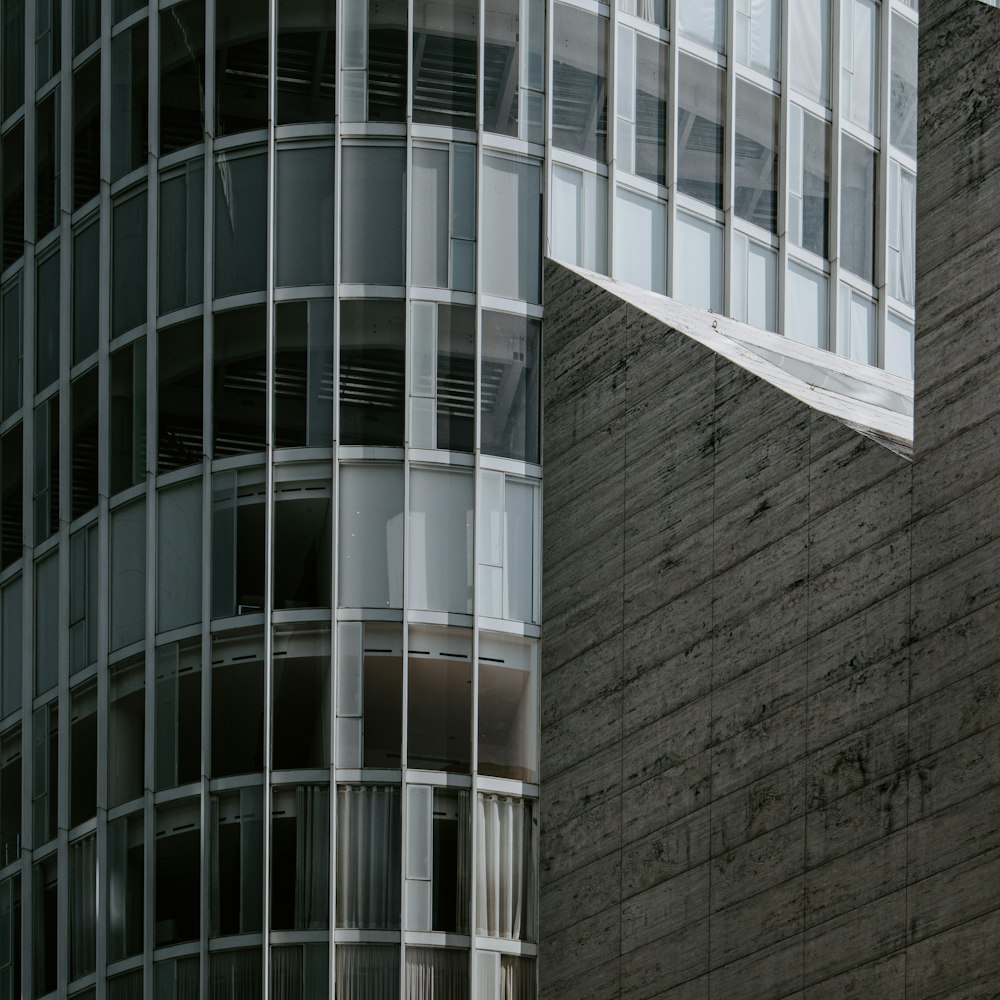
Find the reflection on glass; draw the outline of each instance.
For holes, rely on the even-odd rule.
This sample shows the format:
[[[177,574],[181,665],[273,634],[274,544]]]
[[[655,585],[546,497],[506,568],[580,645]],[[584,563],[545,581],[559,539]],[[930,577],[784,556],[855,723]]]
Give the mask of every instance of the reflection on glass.
[[[552,140],[555,146],[605,162],[607,153],[607,18],[563,4],[556,4],[554,18],[552,85],[553,90]]]
[[[279,609],[329,608],[332,567],[331,487],[328,480],[324,482],[300,483],[281,483],[276,486],[274,512],[274,560],[272,573],[273,607]]]
[[[160,473],[200,462],[203,454],[203,428],[202,384],[203,372],[202,345],[202,323],[200,319],[161,330],[158,334],[158,469]]]
[[[36,115],[36,240],[40,240],[59,224],[61,158],[59,154],[59,91],[57,87],[38,105]]]
[[[445,4],[429,0],[413,0],[413,96],[412,113],[414,122],[444,125],[457,128],[475,129],[478,74],[478,0],[458,0]]]
[[[517,137],[518,133],[520,66],[519,35],[520,31],[520,0],[486,0],[484,34],[484,78],[483,85],[484,119],[483,126],[486,131]]]
[[[406,150],[398,145],[344,146],[342,151],[343,189],[342,212],[341,257],[342,281],[352,283],[401,286],[404,282],[405,232],[404,207],[406,163]]]
[[[202,589],[201,585],[202,549],[202,481],[199,477],[159,490],[157,516],[157,631],[162,632],[196,623],[201,620]]]
[[[308,626],[288,627],[275,631],[273,652],[272,769],[308,768],[327,768],[330,757],[330,641],[328,629]]]
[[[356,0],[343,6],[342,97],[342,120],[354,122],[400,122],[404,120],[406,107],[407,54],[407,0]]]
[[[140,482],[145,475],[146,429],[146,343],[144,338],[138,338],[111,355],[110,400],[110,480],[112,495]]]
[[[144,656],[116,666],[111,672],[108,734],[108,807],[114,807],[142,797],[144,785],[145,712],[145,667]]]
[[[201,303],[203,299],[204,267],[204,161],[199,157],[189,161],[173,172],[163,175],[160,182],[159,271],[159,314]]]
[[[528,782],[537,781],[537,711],[534,676],[537,671],[537,646],[530,641],[483,634],[480,641],[479,689],[478,772],[482,774]]]
[[[842,141],[841,178],[841,246],[840,257],[842,266],[864,280],[874,283],[876,191],[875,178],[876,152],[845,134]]]
[[[481,448],[484,453],[532,463],[539,463],[540,355],[540,325],[539,320],[497,312],[484,310],[482,317],[481,407],[480,418]]]
[[[330,448],[333,438],[333,347],[334,303],[325,299],[311,299],[303,302],[282,302],[276,306],[274,374],[274,425],[275,447],[279,448],[304,446]]]
[[[73,72],[73,203],[74,211],[100,192],[100,159],[102,126],[101,122],[100,97],[101,56],[99,54]]]
[[[216,135],[225,135],[266,126],[268,102],[268,0],[216,0]]]
[[[206,128],[205,113],[205,0],[187,0],[164,9],[160,19],[160,124],[159,151],[161,156],[203,141]]]
[[[330,827],[330,791],[327,785],[300,785],[296,787],[274,788],[272,800],[271,914],[271,927],[276,930],[324,930],[329,927]]]
[[[234,455],[263,451],[265,446],[266,400],[266,309],[263,304],[215,314],[214,328],[214,388],[213,393],[214,455],[216,459]]]
[[[826,122],[792,104],[789,109],[789,208],[787,226],[788,236],[793,243],[825,259],[828,253],[830,179],[831,173],[831,128]]]
[[[276,281],[278,285],[331,285],[334,280],[334,146],[292,146],[279,149],[277,156],[275,229]]]
[[[790,82],[793,89],[806,97],[826,106],[830,103],[830,57],[831,19],[830,0],[797,0],[789,5]]]
[[[259,153],[250,155],[221,155],[216,163],[214,235],[215,239],[215,296],[219,297],[263,289],[266,283],[267,191],[267,156]]]
[[[723,204],[725,94],[723,70],[681,52],[679,60],[677,179],[678,190],[720,210]]]
[[[146,322],[147,267],[146,263],[147,241],[147,195],[144,187],[138,194],[119,201],[114,205],[112,227],[112,271],[111,334],[113,338]]]
[[[892,21],[891,70],[890,85],[890,139],[893,146],[905,155],[915,158],[917,150],[917,68],[918,28],[899,14],[893,14]]]
[[[332,122],[335,117],[336,58],[335,5],[326,0],[280,0],[278,7],[277,68],[277,124],[302,122]]]
[[[264,611],[265,565],[265,498],[262,470],[254,469],[237,473],[233,471],[216,473],[213,477],[212,523],[212,617],[216,618]]]
[[[778,98],[742,80],[736,80],[734,185],[735,189],[734,209],[737,216],[773,233],[777,232],[778,180],[778,135],[779,119]]]
[[[148,24],[144,21],[113,38],[111,49],[112,100],[111,105],[111,177],[112,181],[145,164],[147,155],[148,113]]]
[[[2,254],[0,258],[0,270],[4,270],[21,257],[24,251],[24,125],[22,120],[0,138],[0,158],[2,194]]]
[[[154,748],[155,789],[159,791],[197,780],[201,773],[201,659],[200,638],[158,647],[156,654],[156,714]]]
[[[143,870],[144,853],[143,816],[142,811],[110,821],[107,826],[108,880],[108,961],[113,962],[141,953],[143,946],[143,916],[145,889]],[[139,982],[141,996],[141,970]]]

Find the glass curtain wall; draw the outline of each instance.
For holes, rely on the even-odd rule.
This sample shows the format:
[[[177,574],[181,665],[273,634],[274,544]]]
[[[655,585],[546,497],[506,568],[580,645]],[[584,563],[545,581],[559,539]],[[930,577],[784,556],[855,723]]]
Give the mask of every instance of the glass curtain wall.
[[[555,258],[611,276],[910,379],[913,367],[917,5],[905,0],[731,0],[623,0],[594,6],[581,0],[557,0],[552,7],[552,71],[548,251]]]
[[[541,468],[541,288],[548,16],[546,0],[341,0],[73,0],[13,0],[3,5],[0,133],[3,257],[0,267],[0,908],[5,943],[2,984],[29,997],[184,998],[528,1000],[536,995]],[[653,173],[663,129],[640,127],[635,160]]]

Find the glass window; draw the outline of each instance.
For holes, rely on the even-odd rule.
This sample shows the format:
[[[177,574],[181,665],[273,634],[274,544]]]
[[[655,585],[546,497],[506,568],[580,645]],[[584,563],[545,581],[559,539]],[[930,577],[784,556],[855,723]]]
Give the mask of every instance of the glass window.
[[[202,535],[202,485],[201,476],[159,492],[157,518],[157,631],[163,632],[199,622],[201,618],[202,590],[201,584],[203,544]]]
[[[203,141],[206,128],[204,99],[205,91],[205,0],[189,0],[166,8],[160,16],[160,156]]]
[[[338,604],[343,607],[368,608],[402,607],[403,557],[403,472],[401,465],[367,463],[362,465],[342,465],[340,473],[340,513],[338,546],[339,576]]]
[[[483,130],[518,138],[520,67],[520,0],[486,0],[484,32],[484,121]]]
[[[407,0],[357,0],[342,6],[344,17],[344,37],[342,59],[342,117],[344,121],[403,122],[406,109],[407,19]]]
[[[723,207],[725,92],[723,70],[681,52],[679,63],[677,182],[678,190],[718,209]]]
[[[535,303],[540,302],[541,280],[541,234],[542,192],[540,164],[534,161],[485,154],[482,181],[484,194],[482,212],[483,291],[489,294]]]
[[[914,328],[911,322],[889,311],[885,333],[883,365],[886,371],[909,379],[913,379]]]
[[[277,206],[275,215],[276,241],[276,272],[278,285],[331,285],[334,281],[334,146],[280,147],[277,156]]]
[[[304,446],[330,448],[333,440],[334,302],[324,299],[311,299],[307,301],[279,303],[276,307],[274,375],[274,428],[275,448]]]
[[[209,995],[215,1000],[259,1000],[262,996],[262,963],[261,948],[255,947],[238,950],[211,952],[209,964]]]
[[[335,6],[326,0],[281,0],[278,4],[277,73],[277,125],[304,122],[334,122],[335,116],[336,57]]]
[[[678,249],[674,263],[673,296],[693,306],[721,313],[724,307],[723,232],[720,226],[686,212],[677,212],[676,245]]]
[[[607,156],[607,18],[563,4],[556,4],[554,18],[552,81],[552,141],[555,146],[604,162]]]
[[[666,230],[666,204],[619,186],[616,191],[614,257],[613,276],[620,280],[660,294],[666,294],[666,265],[667,261]]]
[[[203,388],[202,321],[200,319],[159,331],[158,338],[158,470],[161,473],[201,462],[203,453]]]
[[[145,591],[146,573],[145,530],[146,526],[145,499],[114,510],[111,515],[111,650],[117,649],[143,638],[145,633]]]
[[[112,495],[143,481],[146,468],[146,341],[140,337],[111,355],[110,393],[110,478]]]
[[[197,780],[201,774],[201,654],[200,639],[160,646],[156,652],[155,672],[156,676],[156,712],[154,752],[155,756],[155,789],[161,790]]]
[[[838,314],[839,324],[839,339],[844,351],[850,359],[873,366],[876,362],[877,346],[877,328],[876,303],[866,296],[860,294],[845,283],[841,283]]]
[[[57,87],[37,106],[36,123],[36,240],[40,240],[60,223],[60,174],[61,166],[59,124],[59,91]]]
[[[110,693],[108,735],[108,806],[111,808],[142,797],[144,785],[145,714],[144,710],[145,670],[144,658],[140,657],[113,667],[110,673]]]
[[[113,10],[114,22],[116,23],[145,6],[144,0],[114,0]]]
[[[574,265],[603,273],[607,270],[607,179],[603,176],[554,164],[552,175],[552,221],[550,227],[551,252],[553,256]]]
[[[59,925],[58,910],[57,854],[53,854],[33,866],[33,899],[34,907],[33,948],[34,996],[39,997],[55,991],[57,983]]]
[[[4,568],[22,557],[24,541],[23,534],[23,440],[22,425],[18,424],[0,438],[0,524],[0,562]]]
[[[0,713],[4,717],[21,708],[22,696],[23,648],[23,590],[22,579],[19,575],[0,590],[0,664],[2,668],[0,675]]]
[[[260,785],[211,796],[212,839],[209,870],[211,874],[210,905],[211,918],[210,935],[214,937],[260,932],[262,920],[263,888],[263,790]]]
[[[233,471],[216,473],[213,477],[212,536],[212,618],[264,611],[265,563],[265,496],[262,470],[256,469],[239,474]]]
[[[217,158],[215,200],[215,296],[219,297],[264,289],[266,282],[267,186],[267,156],[262,154],[244,155],[222,154]]]
[[[476,870],[481,881],[477,887],[476,930],[478,935],[515,940],[535,940],[537,917],[535,912],[537,884],[537,821],[534,804],[526,800],[495,794],[479,793],[477,801],[478,823]],[[486,878],[486,872],[493,873],[493,878]]]
[[[917,26],[895,13],[892,18],[891,70],[890,87],[890,139],[893,146],[905,155],[916,158],[917,150],[917,65],[918,31]]]
[[[397,785],[338,785],[337,792],[337,835],[336,924],[337,928],[376,930],[398,930],[400,926],[400,868],[401,844],[400,790]],[[398,955],[398,945],[392,950]]]
[[[895,162],[891,160],[889,179],[888,260],[888,280],[889,294],[910,305],[915,305],[916,225],[916,176]]]
[[[296,787],[274,788],[272,802],[271,917],[271,927],[276,930],[324,930],[329,926],[330,836],[330,793],[327,785],[300,785]]]
[[[73,206],[76,210],[100,192],[100,157],[102,128],[100,106],[101,57],[99,53],[73,72]]]
[[[263,638],[260,630],[251,629],[224,637],[214,636],[212,642],[212,685],[211,698],[212,760],[211,777],[216,778],[263,771],[263,741],[264,687]],[[232,705],[240,705],[240,712],[233,712]]]
[[[190,998],[200,996],[200,960],[198,955],[183,958],[164,960],[155,963],[154,968],[155,996],[157,1000],[190,1000]]]
[[[73,249],[72,362],[76,364],[93,354],[98,347],[100,259],[100,229],[98,220],[94,220],[74,233]]]
[[[780,0],[737,0],[735,7],[735,48],[738,62],[773,78],[777,78],[779,65],[780,27]]]
[[[480,613],[490,617],[537,623],[539,616],[539,549],[537,536],[540,513],[538,493],[535,484],[496,472],[480,471],[479,549]]]
[[[36,545],[59,531],[59,397],[54,395],[35,408],[35,447],[33,475],[34,479],[33,493],[35,522],[34,531]]]
[[[214,455],[216,459],[264,450],[266,442],[267,391],[266,368],[266,307],[262,304],[215,314],[214,333],[214,386],[213,393]]]
[[[732,317],[757,328],[773,332],[777,332],[777,252],[749,238],[743,233],[733,232],[733,247],[731,309]]]
[[[157,806],[155,816],[155,901],[154,905],[155,927],[155,945],[159,947],[198,939],[202,898],[200,887],[200,805],[197,799]],[[177,993],[178,1000],[186,994]]]
[[[721,52],[725,52],[726,16],[726,0],[678,0],[678,26],[681,35]]]
[[[71,384],[71,430],[72,434],[71,491],[71,517],[76,518],[96,506],[98,501],[98,369],[94,367]]]
[[[268,126],[268,0],[216,0],[216,135],[220,136]]]
[[[484,996],[492,998],[508,995],[532,1000],[536,995],[537,972],[535,959],[480,950],[476,955],[478,983],[483,984]]]
[[[432,983],[433,996],[453,998],[457,1000],[469,1000],[469,953],[463,950],[443,948],[407,947],[406,952],[406,979],[405,996],[410,1000],[427,996],[427,983]]]
[[[345,445],[369,445],[402,446],[404,442],[405,397],[405,306],[402,300],[348,300],[341,303],[340,355],[340,444]]]
[[[96,662],[98,641],[99,553],[99,538],[98,525],[92,523],[89,527],[81,529],[70,537],[69,640],[70,674],[74,674]]]
[[[0,868],[20,859],[22,814],[21,804],[22,786],[22,762],[21,731],[19,725],[0,736]]]
[[[299,945],[276,945],[271,947],[271,971],[270,994],[272,1000],[328,1000],[330,988],[329,983],[329,947],[324,943]]]
[[[0,157],[2,169],[2,256],[0,260],[0,270],[5,270],[23,255],[24,249],[24,127],[23,120],[9,130],[0,140]]]
[[[845,269],[873,284],[875,280],[875,250],[874,246],[876,213],[876,152],[845,134],[842,141],[841,178],[840,261]]]
[[[331,599],[332,565],[331,483],[327,481],[300,483],[281,482],[275,488],[274,522],[273,605],[274,609],[329,608]]]
[[[329,768],[330,758],[330,635],[327,627],[300,626],[277,629],[274,634],[273,663],[272,768],[276,770],[299,768]]]
[[[406,845],[407,903],[406,926],[407,930],[468,933],[469,924],[470,873],[469,854],[470,820],[469,789],[449,790],[410,784],[407,789],[407,832]]]
[[[666,148],[668,72],[667,45],[624,26],[619,26],[617,162],[621,169],[661,184],[666,184]]]
[[[143,1000],[144,977],[142,968],[137,968],[128,972],[108,977],[108,1000]],[[164,996],[165,994],[156,993],[157,997]]]
[[[112,181],[146,164],[148,147],[148,26],[146,20],[113,37],[111,47],[111,176]]]
[[[476,126],[476,112],[478,77],[478,0],[456,0],[446,5],[429,0],[413,0],[413,121],[474,130]]]
[[[530,640],[483,632],[479,637],[479,773],[512,780],[533,782],[538,780],[538,699],[535,679],[538,673],[538,644]]]
[[[33,712],[32,784],[32,827],[34,844],[36,848],[56,837],[58,825],[58,802],[59,782],[58,759],[58,711],[57,702],[53,700]]]
[[[53,383],[59,376],[60,346],[60,305],[61,301],[60,274],[60,255],[57,251],[38,263],[37,274],[36,307],[36,391],[41,391]]]
[[[100,19],[101,9],[100,0],[73,0],[73,55],[78,55],[98,38],[100,33]]]
[[[789,107],[789,190],[788,235],[793,243],[825,259],[828,255],[831,160],[831,130],[829,124],[792,103]]]
[[[342,150],[343,175],[342,234],[341,260],[343,282],[397,286],[404,284],[405,234],[404,216],[406,153],[402,146],[364,145],[347,145]]]
[[[58,554],[52,554],[35,564],[35,606],[34,610],[35,632],[35,696],[41,696],[56,686],[58,679],[58,633],[59,581]]]
[[[842,7],[841,40],[842,51],[841,96],[841,113],[848,120],[870,132],[878,132],[878,25],[879,7],[874,0],[845,0]]]
[[[667,7],[666,0],[618,0],[618,9],[626,13],[646,20],[665,28],[667,27]]]
[[[828,282],[825,276],[790,260],[786,280],[786,306],[784,332],[789,339],[815,347],[826,348],[828,335]]]
[[[71,697],[70,736],[70,826],[74,827],[96,816],[97,802],[97,692],[96,681],[91,681],[74,690]]]
[[[2,419],[13,415],[22,404],[23,358],[23,302],[20,274],[0,292],[0,369],[2,373],[0,380],[0,396],[2,400]]]
[[[468,773],[471,760],[471,680],[471,634],[465,629],[438,629],[413,627],[409,639],[407,713],[408,726],[407,761],[409,767],[429,770]]]
[[[735,153],[734,179],[735,189],[734,209],[737,216],[773,233],[777,232],[778,180],[778,137],[779,119],[778,98],[742,80],[736,80]]]
[[[374,622],[341,622],[338,626],[337,746],[335,763],[338,768],[399,768],[401,764],[402,708],[402,629],[400,625]]]
[[[0,953],[0,982],[10,997],[20,996],[22,971],[21,966],[21,907],[20,892],[21,876],[16,874],[0,883]]]
[[[108,961],[115,962],[141,953],[143,948],[143,916],[145,889],[143,868],[144,853],[143,816],[142,811],[107,822],[107,852],[108,856],[107,907]],[[137,1000],[141,995],[141,971],[138,993],[120,992],[123,984],[118,983],[116,988],[109,983],[109,996],[117,1000]]]
[[[203,299],[204,265],[204,170],[202,158],[196,158],[186,163],[178,171],[163,175],[160,184],[159,272],[159,314],[165,314],[174,310],[201,303]]]
[[[830,105],[831,27],[830,0],[797,0],[789,5],[790,72],[790,82],[792,89],[806,97],[826,106]]]
[[[409,601],[411,606],[419,609],[472,613],[472,477],[468,472],[414,467],[411,471],[410,491],[409,574]]]
[[[146,258],[147,242],[147,194],[144,188],[138,194],[119,201],[114,205],[112,235],[112,309],[111,334],[113,338],[145,323],[146,318],[147,270]]]
[[[2,13],[2,59],[0,65],[3,101],[1,119],[5,119],[16,111],[24,102],[24,86],[25,64],[24,58],[25,40],[25,9],[24,0],[9,0],[4,6]]]
[[[398,995],[400,976],[400,949],[398,945],[359,945],[338,943],[335,949],[337,1000],[351,1000],[371,996],[378,997]]]

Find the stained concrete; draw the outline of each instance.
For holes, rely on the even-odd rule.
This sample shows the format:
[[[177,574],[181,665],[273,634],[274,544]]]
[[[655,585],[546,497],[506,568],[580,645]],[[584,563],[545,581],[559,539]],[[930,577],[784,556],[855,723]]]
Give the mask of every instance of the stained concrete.
[[[546,267],[543,739],[540,976],[544,1000],[757,1000],[841,998],[988,1000],[1000,992],[1000,15],[976,0],[941,0],[921,13],[918,284],[914,459],[902,457],[553,262]]]

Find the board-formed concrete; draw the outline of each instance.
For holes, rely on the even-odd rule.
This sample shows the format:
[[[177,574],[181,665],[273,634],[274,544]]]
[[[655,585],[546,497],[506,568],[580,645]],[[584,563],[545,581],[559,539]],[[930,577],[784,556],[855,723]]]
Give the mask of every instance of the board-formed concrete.
[[[922,11],[921,32],[915,453],[913,462],[800,401],[581,276],[550,262],[546,267],[544,614],[540,976],[544,1000],[834,1000],[984,1000],[1000,996],[1000,13],[974,0],[942,0]]]

